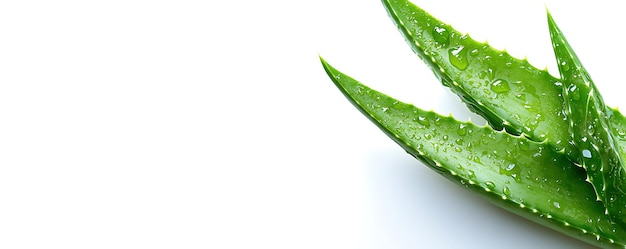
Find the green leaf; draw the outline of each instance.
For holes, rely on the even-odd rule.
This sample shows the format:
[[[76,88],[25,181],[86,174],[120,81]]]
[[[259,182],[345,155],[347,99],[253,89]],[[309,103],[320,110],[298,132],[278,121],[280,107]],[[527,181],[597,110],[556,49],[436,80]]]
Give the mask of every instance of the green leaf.
[[[588,181],[592,183],[599,198],[603,202],[614,221],[626,226],[626,175],[618,144],[612,132],[609,114],[602,98],[591,78],[549,13],[548,14],[549,28],[552,42],[563,84],[563,97],[565,105],[566,116],[569,123],[570,142],[577,148],[578,161],[588,174]]]
[[[389,15],[414,51],[433,71],[443,84],[459,95],[472,111],[486,118],[492,127],[499,130],[503,128],[511,134],[523,134],[533,140],[542,141],[546,140],[557,150],[565,149],[568,154],[577,150],[568,142],[570,135],[567,129],[560,129],[569,125],[564,116],[562,93],[562,86],[559,80],[553,77],[546,70],[540,70],[529,64],[527,60],[520,60],[511,56],[507,53],[493,48],[487,44],[474,41],[469,35],[463,34],[433,17],[425,11],[406,0],[382,0]],[[616,110],[609,109],[612,133],[619,134],[617,142],[622,155],[626,156],[626,123],[623,115]],[[573,155],[571,159],[575,160],[577,156]]]
[[[501,131],[497,131],[488,126],[480,127],[470,123],[457,121],[450,117],[445,117],[401,102],[369,88],[337,70],[321,58],[322,64],[328,75],[350,102],[392,139],[409,153],[440,174],[456,183],[466,187],[500,207],[526,218],[571,236],[599,246],[625,247],[626,243],[626,231],[615,225],[605,213],[603,204],[596,201],[596,195],[591,185],[585,181],[586,175],[583,169],[571,164],[564,154],[553,151],[546,143],[532,141],[522,136],[515,136]]]
[[[524,60],[514,58],[505,52],[494,49],[487,44],[475,41],[468,35],[460,33],[448,25],[436,19],[420,8],[405,0],[383,0],[386,10],[413,50],[425,63],[429,65],[442,82],[465,101],[470,108],[486,118],[492,127],[499,130],[505,127],[508,132],[516,135],[523,134],[536,141],[550,140],[558,151],[567,145],[567,131],[558,128],[567,125],[563,119],[561,92],[557,81],[546,71],[537,69]]]

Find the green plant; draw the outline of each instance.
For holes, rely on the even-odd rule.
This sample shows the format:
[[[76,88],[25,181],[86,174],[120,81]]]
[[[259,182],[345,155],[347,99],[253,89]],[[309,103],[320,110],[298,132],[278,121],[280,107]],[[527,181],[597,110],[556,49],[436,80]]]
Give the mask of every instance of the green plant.
[[[569,125],[570,141],[577,149],[576,153],[578,157],[574,162],[579,163],[587,173],[589,182],[593,185],[598,198],[606,207],[606,213],[610,214],[614,222],[618,223],[623,226],[626,222],[626,196],[625,192],[626,188],[625,175],[620,148],[616,146],[619,142],[616,138],[620,135],[613,130],[608,117],[613,111],[607,109],[599,92],[585,69],[548,12],[548,20],[552,42],[558,64],[562,83],[565,115]]]
[[[490,126],[481,127],[438,115],[401,102],[367,87],[339,71],[321,59],[325,70],[336,85],[359,110],[409,153],[444,176],[475,191],[495,204],[519,215],[574,237],[599,246],[626,248],[626,204],[623,157],[626,151],[626,119],[616,110],[607,108],[589,76],[549,14],[548,23],[561,78],[554,78],[547,71],[537,69],[524,60],[520,60],[460,33],[406,0],[382,0],[386,10],[415,53],[432,68],[436,76],[468,105],[469,109],[484,117]]]

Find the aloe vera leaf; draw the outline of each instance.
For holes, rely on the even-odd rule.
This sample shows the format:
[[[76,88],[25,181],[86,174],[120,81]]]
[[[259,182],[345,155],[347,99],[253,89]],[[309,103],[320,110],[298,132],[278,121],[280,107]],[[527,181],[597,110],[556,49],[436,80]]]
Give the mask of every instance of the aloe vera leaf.
[[[478,42],[455,30],[450,26],[431,16],[425,11],[406,0],[382,0],[389,15],[405,38],[412,49],[433,71],[443,84],[459,95],[471,110],[484,117],[496,129],[506,128],[507,132],[518,135],[522,133],[533,140],[542,141],[546,139],[554,144],[556,150],[570,146],[567,143],[569,136],[566,129],[559,129],[568,125],[564,118],[560,82],[544,70],[537,69],[526,61],[517,59],[504,52],[493,48],[487,44]],[[610,119],[613,133],[619,133],[618,141],[620,148],[626,148],[626,121],[618,110],[608,108],[613,115]],[[622,155],[626,155],[626,150],[621,149]]]
[[[612,132],[618,140],[617,142],[621,152],[621,157],[624,158],[624,152],[626,152],[626,118],[620,112],[607,108],[607,112],[609,117],[609,123],[611,124]]]
[[[621,156],[610,126],[607,110],[602,97],[586,70],[549,13],[548,14],[548,22],[553,47],[563,84],[563,97],[565,105],[565,112],[569,125],[569,129],[571,136],[571,143],[578,149],[579,161],[587,173],[589,182],[593,185],[599,198],[605,205],[608,212],[614,221],[626,226],[626,174]]]
[[[470,37],[455,30],[450,26],[438,20],[419,7],[406,0],[382,0],[389,15],[403,35],[414,52],[429,66],[442,83],[458,95],[474,111],[486,118],[492,127],[499,130],[505,128],[509,133],[517,135],[522,134],[536,141],[550,140],[557,151],[567,146],[568,131],[559,128],[568,125],[563,118],[563,108],[560,88],[557,80],[546,71],[537,69],[524,60],[516,59],[504,51],[497,50],[484,43],[477,42]]]
[[[486,118],[492,127],[498,130],[504,128],[511,134],[522,134],[534,140],[551,142],[555,150],[564,149],[572,161],[578,162],[577,148],[568,143],[570,135],[567,129],[560,129],[569,125],[563,112],[562,83],[544,70],[537,69],[524,60],[517,59],[484,43],[477,42],[455,30],[450,26],[434,18],[425,11],[406,0],[382,0],[389,15],[406,39],[411,48],[433,71],[444,85],[461,97],[471,110]],[[621,157],[626,157],[626,118],[617,110],[608,108],[610,127],[613,134],[618,134],[616,141]]]
[[[592,186],[587,182],[584,170],[571,164],[566,156],[553,150],[544,142],[534,142],[522,136],[515,136],[501,131],[497,131],[488,126],[480,127],[471,123],[456,121],[451,116],[445,117],[401,102],[369,88],[337,70],[320,58],[323,66],[330,78],[351,103],[386,134],[406,151],[446,178],[471,190],[500,207],[533,221],[568,235],[598,246],[626,248],[626,231],[611,221],[604,211],[604,206],[598,202]]]

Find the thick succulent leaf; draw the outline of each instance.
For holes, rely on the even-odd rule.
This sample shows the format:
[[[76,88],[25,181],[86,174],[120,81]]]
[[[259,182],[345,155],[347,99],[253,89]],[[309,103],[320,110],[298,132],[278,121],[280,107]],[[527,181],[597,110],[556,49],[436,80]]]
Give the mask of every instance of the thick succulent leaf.
[[[605,205],[610,216],[618,223],[626,226],[626,174],[619,151],[618,143],[614,137],[610,124],[609,113],[600,94],[591,78],[549,13],[548,14],[548,21],[553,48],[555,53],[563,85],[563,95],[566,117],[569,122],[570,141],[577,149],[581,166],[585,169],[588,175],[588,179],[593,185],[598,196]]]
[[[567,126],[563,116],[563,108],[558,81],[546,71],[537,69],[524,60],[516,59],[505,52],[494,49],[487,44],[478,42],[466,35],[455,30],[450,26],[434,18],[425,11],[406,0],[382,0],[390,16],[406,39],[411,48],[429,65],[442,82],[465,101],[472,110],[485,117],[495,129],[505,128],[508,132],[517,135],[522,133],[536,141],[550,140],[558,151],[567,145],[568,131],[559,128]]]
[[[626,154],[626,118],[620,112],[607,108],[607,113],[609,117],[609,122],[611,125],[612,132],[617,139],[618,146],[619,146],[622,158],[625,158]]]
[[[563,113],[562,87],[559,81],[544,70],[540,70],[531,65],[525,60],[519,60],[502,51],[495,49],[484,43],[480,43],[461,33],[430,15],[407,0],[382,0],[389,15],[403,35],[414,52],[430,67],[443,84],[459,95],[472,111],[486,118],[492,127],[498,130],[504,128],[511,134],[523,134],[536,141],[548,140],[556,150],[568,147],[567,154],[577,151],[568,144],[569,134],[567,130],[560,128],[568,126]],[[616,138],[623,158],[626,155],[626,119],[618,110],[609,109],[612,132],[620,135]]]
[[[543,142],[534,142],[522,136],[514,136],[502,131],[497,131],[488,126],[480,127],[470,123],[457,121],[450,117],[445,117],[432,112],[425,111],[382,94],[363,85],[332,67],[322,59],[323,66],[330,78],[350,102],[392,139],[409,153],[442,175],[456,183],[464,186],[495,204],[516,214],[571,236],[599,246],[623,248],[626,244],[626,231],[611,222],[602,203],[596,201],[596,195],[591,184],[585,181],[586,177],[584,170],[571,164],[564,154],[555,151]]]

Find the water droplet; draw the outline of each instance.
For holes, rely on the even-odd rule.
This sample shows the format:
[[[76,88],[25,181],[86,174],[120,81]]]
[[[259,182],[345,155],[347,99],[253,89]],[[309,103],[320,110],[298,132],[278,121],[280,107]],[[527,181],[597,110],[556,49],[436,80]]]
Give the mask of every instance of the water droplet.
[[[488,76],[489,80],[494,80],[495,78],[495,72],[492,68],[488,68]]]
[[[425,135],[424,133],[424,138],[427,140],[429,140],[433,137],[429,134],[427,132]]]
[[[505,80],[498,79],[491,83],[491,90],[496,93],[502,93],[507,92],[510,90],[509,83]]]
[[[443,141],[447,141],[449,138],[449,136],[447,135],[445,135],[442,137]]]
[[[560,208],[560,203],[555,201],[554,203],[553,201],[553,204],[555,207],[560,209],[561,207]]]
[[[450,32],[444,28],[442,27],[438,27],[438,26],[434,28],[432,34],[435,41],[440,44],[446,46],[449,44],[450,36]]]
[[[383,112],[387,112],[389,108],[385,107],[383,107],[382,110]]]
[[[479,51],[478,49],[472,49],[474,50],[470,51],[470,54],[473,55],[477,55]]]
[[[424,148],[423,144],[419,144],[416,146],[416,150],[420,151],[423,150],[423,146]]]
[[[462,148],[459,147],[455,147],[454,151],[455,150],[457,152],[462,152]]]
[[[584,150],[582,150],[582,156],[586,158],[592,158],[592,155],[590,150],[586,149]]]
[[[495,184],[493,182],[489,181],[487,181],[486,183],[485,181],[485,185],[488,187],[486,188],[493,189],[495,188]]]
[[[566,95],[567,97],[568,95],[571,99],[576,100],[580,100],[580,94],[579,89],[575,86],[577,85],[571,85],[567,88]]]
[[[460,124],[459,127],[458,131],[457,129],[457,134],[461,136],[463,136],[467,134],[467,132],[466,125],[464,124]]]
[[[515,167],[517,165],[513,164],[509,164],[505,169],[508,171],[512,171]]]
[[[503,189],[503,193],[505,196],[509,196],[510,195],[510,191],[508,187],[506,185]]]
[[[516,166],[516,164],[514,163],[509,163],[508,165],[500,167],[499,172],[501,174],[513,177],[515,178],[517,175],[517,174],[521,172],[521,168]],[[513,160],[515,160],[514,158]]]
[[[426,127],[427,128],[431,127],[430,126],[430,123],[428,119],[427,118],[423,116],[419,116],[417,120],[418,123]]]
[[[434,121],[434,124],[438,126],[441,124],[441,118],[440,117],[436,117]]]
[[[467,67],[469,63],[467,59],[466,51],[464,46],[455,46],[457,47],[450,48],[448,51],[448,55],[450,63],[455,67],[460,70],[465,70]]]
[[[464,141],[461,139],[456,139],[455,142],[457,145],[462,145]]]
[[[561,69],[566,72],[569,71],[570,67],[569,65],[566,61],[562,61],[561,64]]]
[[[469,178],[475,178],[475,172],[473,170],[469,170],[468,173]]]
[[[593,136],[595,133],[595,129],[594,124],[589,124],[587,128],[587,132],[590,136],[594,137]]]
[[[356,89],[356,90],[359,95],[363,95],[364,94],[363,91],[363,87],[362,86],[358,86]]]

